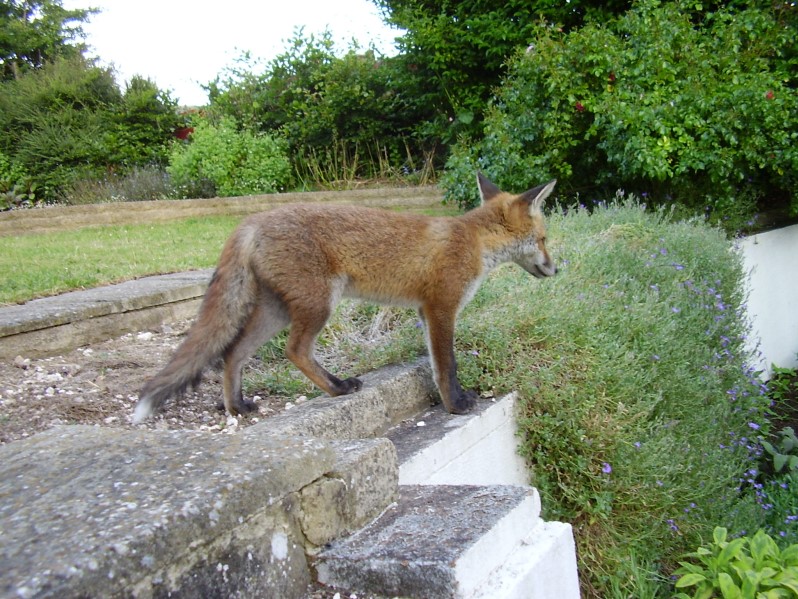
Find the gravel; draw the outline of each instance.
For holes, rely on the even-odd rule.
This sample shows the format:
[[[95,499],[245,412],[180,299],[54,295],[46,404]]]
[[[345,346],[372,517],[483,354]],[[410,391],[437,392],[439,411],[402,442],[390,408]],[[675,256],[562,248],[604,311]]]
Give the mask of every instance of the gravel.
[[[102,343],[77,349],[62,356],[38,359],[19,356],[11,363],[0,364],[0,445],[25,438],[59,424],[83,424],[132,429],[131,419],[139,388],[166,363],[188,330],[191,320],[161,326],[159,330],[133,333]],[[304,396],[289,397],[270,394],[268,389],[256,390],[247,397],[255,401],[259,411],[243,417],[227,416],[221,406],[222,390],[220,372],[208,370],[199,388],[167,402],[164,411],[140,426],[153,429],[205,430],[219,434],[230,434],[270,416],[304,400]]]

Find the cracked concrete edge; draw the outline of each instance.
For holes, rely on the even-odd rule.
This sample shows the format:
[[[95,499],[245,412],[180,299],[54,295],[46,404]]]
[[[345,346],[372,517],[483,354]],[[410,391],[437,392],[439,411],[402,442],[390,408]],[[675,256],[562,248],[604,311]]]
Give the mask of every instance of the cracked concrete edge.
[[[331,439],[358,439],[379,436],[404,419],[422,411],[434,403],[437,395],[428,358],[424,357],[412,363],[386,366],[362,376],[363,388],[359,392],[337,397],[321,396],[276,415],[247,429],[247,434],[254,434],[267,429],[273,434],[301,437]]]
[[[193,318],[197,312],[212,272],[207,270],[147,277],[123,283],[35,300],[16,306],[0,307],[0,360],[11,360],[18,356],[35,358],[57,355],[88,344],[100,342],[131,332],[154,328],[165,322]]]

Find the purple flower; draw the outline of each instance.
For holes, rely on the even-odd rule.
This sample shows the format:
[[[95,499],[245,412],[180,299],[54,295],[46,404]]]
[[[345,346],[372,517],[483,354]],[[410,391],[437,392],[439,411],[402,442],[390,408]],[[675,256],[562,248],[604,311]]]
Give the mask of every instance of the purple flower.
[[[676,263],[672,263],[671,265],[678,271],[684,270],[685,267],[683,265]]]
[[[612,472],[612,468],[610,464],[605,462],[602,467],[602,472],[606,474],[610,474]]]
[[[760,429],[760,425],[754,422],[749,422],[748,425],[751,429],[755,430],[759,430]]]

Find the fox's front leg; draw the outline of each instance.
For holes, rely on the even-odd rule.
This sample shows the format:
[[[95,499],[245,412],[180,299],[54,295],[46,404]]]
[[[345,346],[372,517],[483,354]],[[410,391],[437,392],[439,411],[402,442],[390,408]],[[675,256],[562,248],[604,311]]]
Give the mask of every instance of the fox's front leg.
[[[457,378],[457,368],[454,350],[454,337],[456,309],[450,311],[431,308],[423,305],[419,312],[425,326],[425,330],[434,379],[446,410],[453,414],[463,414],[468,412],[476,405],[477,395],[474,391],[464,391]]]

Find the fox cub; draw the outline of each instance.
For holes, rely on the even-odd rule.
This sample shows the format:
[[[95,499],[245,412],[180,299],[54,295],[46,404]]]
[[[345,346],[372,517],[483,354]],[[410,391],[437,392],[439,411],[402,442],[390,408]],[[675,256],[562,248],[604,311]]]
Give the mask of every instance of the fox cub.
[[[134,423],[146,419],[169,397],[199,383],[203,369],[222,358],[225,409],[232,415],[250,412],[254,406],[241,397],[242,367],[260,346],[290,324],[285,355],[313,382],[332,397],[358,391],[363,384],[356,378],[340,379],[323,368],[314,357],[314,342],[342,296],[416,308],[423,323],[435,381],[445,408],[454,414],[466,413],[475,405],[476,393],[462,389],[457,378],[453,341],[457,314],[472,298],[485,276],[500,263],[515,262],[537,278],[549,277],[558,272],[546,248],[546,235],[542,204],[555,187],[555,180],[518,195],[506,194],[480,173],[476,174],[482,205],[458,217],[431,217],[353,206],[329,205],[290,205],[247,217],[227,241],[192,328],[167,365],[143,387],[134,415]]]

